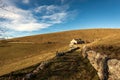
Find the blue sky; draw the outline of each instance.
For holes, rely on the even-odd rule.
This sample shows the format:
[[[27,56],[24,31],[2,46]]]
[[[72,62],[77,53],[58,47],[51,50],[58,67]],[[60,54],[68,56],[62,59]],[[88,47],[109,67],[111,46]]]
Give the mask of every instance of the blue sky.
[[[9,36],[15,37],[32,35],[48,33],[62,31],[78,29],[98,28],[120,28],[120,0],[0,0],[1,1],[0,6],[4,7],[2,8],[0,8],[0,27],[6,26],[5,27],[10,30],[6,33]]]

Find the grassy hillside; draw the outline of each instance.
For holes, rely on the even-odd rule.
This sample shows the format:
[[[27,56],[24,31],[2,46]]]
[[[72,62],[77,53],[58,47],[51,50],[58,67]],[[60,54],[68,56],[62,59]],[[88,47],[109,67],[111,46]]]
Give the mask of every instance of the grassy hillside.
[[[51,42],[65,43],[65,44],[69,43],[71,39],[76,38],[83,38],[81,39],[92,41],[96,39],[101,38],[115,34],[120,33],[120,29],[89,29],[85,30],[75,30],[71,31],[59,32],[55,33],[45,34],[38,35],[25,37],[13,39],[17,41],[33,42],[40,43],[44,43],[50,41],[50,42],[53,41]]]
[[[110,59],[111,58],[115,58],[120,60],[120,53],[119,55],[120,51],[120,35],[119,37],[120,33],[116,33],[118,34],[113,34],[103,38],[97,40],[90,44],[87,45],[91,48],[91,49],[101,53],[104,54],[108,55]]]
[[[32,36],[17,38],[9,40],[13,42],[8,43],[7,42],[5,46],[0,46],[0,75],[7,73],[30,66],[38,63],[44,60],[46,60],[52,58],[55,54],[56,51],[59,51],[67,49],[70,41],[74,38],[81,38],[86,41],[93,42],[94,40],[103,38],[112,37],[111,39],[114,39],[114,36],[112,35],[116,34],[119,40],[119,37],[120,29],[89,29],[87,30],[79,30],[69,31],[53,33],[48,34],[44,34]],[[114,40],[115,45],[119,45],[117,42],[116,44]],[[105,43],[110,41],[103,40],[107,42],[102,42]],[[1,42],[0,45],[2,45]],[[107,43],[110,44],[112,43]],[[116,41],[118,42],[118,40]]]
[[[81,52],[76,51],[75,52],[69,53],[67,53],[63,56],[59,57],[55,57],[47,61],[48,62],[50,63],[48,64],[47,65],[43,70],[40,70],[38,74],[29,80],[99,80],[98,76],[97,75],[96,71],[89,62],[88,59],[84,59],[80,53]],[[13,79],[14,80],[22,80],[23,76],[24,78],[26,73],[27,74],[34,70],[38,65],[34,65],[36,66],[32,66],[28,68],[14,72],[13,72],[11,76],[11,80]],[[0,78],[0,80],[6,79],[4,80],[9,80],[9,75],[5,75],[5,76]]]

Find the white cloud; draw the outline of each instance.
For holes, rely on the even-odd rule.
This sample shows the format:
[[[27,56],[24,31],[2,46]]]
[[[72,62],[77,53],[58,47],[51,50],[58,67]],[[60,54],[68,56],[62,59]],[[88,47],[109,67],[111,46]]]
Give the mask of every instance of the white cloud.
[[[67,5],[60,6],[52,5],[47,6],[49,5],[42,5],[44,6],[40,6],[36,8],[35,9],[34,11],[38,13],[42,13],[44,10],[44,14],[52,14],[62,12],[66,12],[66,10],[70,7]]]
[[[51,24],[43,23],[37,21],[34,17],[30,11],[27,11],[19,9],[14,7],[14,8],[16,12],[14,13],[3,10],[0,9],[0,17],[3,18],[7,19],[7,21],[3,21],[1,25],[2,26],[6,25],[7,28],[17,31],[32,31],[41,29],[49,27]],[[3,14],[6,13],[5,15]]]
[[[14,19],[18,20],[17,19],[21,18],[21,15],[13,13],[14,12],[10,12],[5,10],[0,9],[0,17],[2,17],[8,19],[14,20]]]
[[[19,31],[31,31],[38,30],[44,28],[46,28],[50,26],[50,24],[44,23],[36,23],[32,22],[34,23],[30,22],[32,23],[19,24],[21,25],[14,24],[14,27],[12,27],[14,30]],[[11,26],[10,25],[10,27],[11,27]],[[15,28],[15,26],[16,26],[16,27]]]
[[[46,16],[42,16],[43,21],[44,20],[48,19],[50,23],[55,23],[53,24],[58,23],[62,23],[62,20],[63,22],[66,17],[67,13],[63,12],[60,13],[57,13],[52,15]]]
[[[37,13],[42,13],[44,10],[44,14],[54,14],[56,10],[57,11],[59,12],[60,10],[61,12],[60,7],[52,5],[47,6],[49,5],[42,5],[44,6],[40,6],[34,9],[36,10],[33,10]]]
[[[47,28],[54,25],[54,24],[58,24],[63,22],[68,14],[67,10],[68,8],[68,6],[62,6],[48,5],[50,6],[46,5],[40,6],[34,9],[28,10],[24,10],[15,6],[16,5],[10,5],[12,6],[7,6],[6,9],[10,10],[8,11],[1,9],[0,10],[0,18],[2,18],[6,20],[2,21],[1,20],[2,24],[0,23],[1,24],[0,27],[5,25],[8,28],[15,31],[33,31],[40,30],[44,28]],[[30,2],[28,1],[30,0],[26,1],[28,0],[24,0],[25,1],[24,3]],[[42,16],[38,16],[34,15],[37,14]],[[34,14],[32,13],[36,13]]]
[[[29,0],[22,0],[22,1],[24,4],[28,4],[29,2]]]
[[[40,6],[34,10],[36,13],[40,13],[45,12],[43,13],[45,14],[40,17],[41,18],[43,22],[47,22],[52,24],[56,24],[61,23],[66,19],[66,16],[68,16],[69,12],[65,11],[69,8],[68,5],[61,6],[49,5],[50,6],[44,5],[44,6]]]

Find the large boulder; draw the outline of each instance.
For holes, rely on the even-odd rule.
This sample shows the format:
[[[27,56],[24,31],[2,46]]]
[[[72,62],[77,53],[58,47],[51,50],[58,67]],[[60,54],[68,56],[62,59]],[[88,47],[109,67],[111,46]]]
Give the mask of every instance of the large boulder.
[[[84,58],[88,58],[88,59],[93,67],[95,68],[100,79],[101,80],[120,80],[120,60],[114,59],[109,58],[107,55],[97,52],[91,49],[87,46],[83,46],[82,50],[82,54]]]
[[[112,59],[108,61],[108,67],[109,75],[109,79],[107,80],[120,80],[120,60],[114,59]]]
[[[82,50],[82,54],[84,58],[88,58],[88,59],[93,67],[95,68],[100,79],[101,80],[106,80],[108,78],[107,65],[107,61],[108,59],[106,55],[104,54],[99,53],[90,49],[88,48],[90,47],[84,46],[83,46]]]

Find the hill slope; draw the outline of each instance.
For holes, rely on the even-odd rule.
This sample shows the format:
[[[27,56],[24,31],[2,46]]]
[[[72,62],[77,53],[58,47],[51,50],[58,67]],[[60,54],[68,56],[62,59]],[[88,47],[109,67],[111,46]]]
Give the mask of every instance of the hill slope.
[[[66,50],[68,47],[70,41],[74,38],[81,38],[86,41],[91,42],[95,41],[93,40],[104,38],[102,39],[109,37],[109,36],[116,40],[114,43],[113,44],[113,46],[119,46],[119,44],[115,42],[119,42],[120,36],[119,38],[120,30],[120,29],[92,29],[88,30],[80,30],[70,31],[62,32],[47,34],[38,35],[25,37],[12,39],[9,41],[13,41],[9,43],[8,42],[5,46],[1,46],[0,49],[0,68],[2,71],[1,70],[0,75],[2,75],[10,72],[13,71],[20,69],[36,64],[40,62],[51,58],[55,56],[55,52],[57,51]],[[112,42],[107,39],[109,41],[103,42],[101,42],[101,44],[103,43],[110,42],[107,44],[111,44]],[[117,37],[114,37],[114,35],[117,35]],[[12,68],[13,67],[15,68]]]
[[[0,80],[6,79],[7,80],[23,80],[21,79],[25,78],[25,80],[52,80],[99,80],[98,76],[97,75],[96,71],[89,62],[88,59],[84,59],[80,53],[79,51],[75,51],[73,52],[65,53],[65,55],[61,56],[57,56],[49,60],[43,62],[47,63],[43,65],[45,66],[43,67],[44,66],[39,67],[39,65],[29,67],[29,68],[21,70],[14,72],[10,75],[6,75],[0,78]],[[27,75],[32,75],[32,72],[34,72],[33,75],[34,73],[33,77],[31,77]],[[38,70],[37,67],[42,69],[40,69]],[[35,72],[37,69],[37,73]]]

